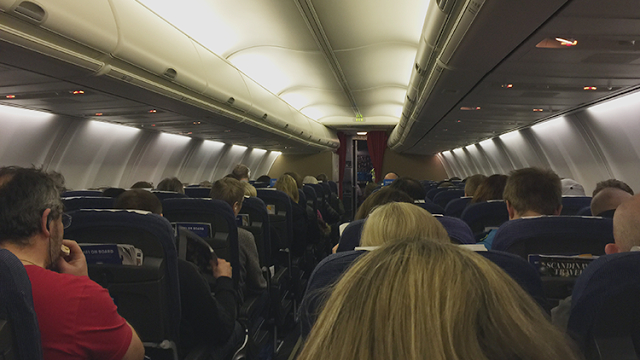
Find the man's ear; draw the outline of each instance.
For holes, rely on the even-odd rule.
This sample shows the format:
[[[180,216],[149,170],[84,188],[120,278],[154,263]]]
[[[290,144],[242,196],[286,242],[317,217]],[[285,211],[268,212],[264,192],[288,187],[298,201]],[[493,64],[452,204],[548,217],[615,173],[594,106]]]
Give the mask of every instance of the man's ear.
[[[620,248],[614,243],[610,243],[605,246],[605,253],[608,255],[617,253],[621,252]]]
[[[556,210],[554,214],[555,215],[557,216],[560,215],[563,207],[562,204],[556,209]]]
[[[51,236],[50,235],[49,222],[49,216],[51,212],[51,209],[47,208],[42,214],[41,223],[41,232],[47,237]]]
[[[515,219],[516,215],[516,211],[515,210],[512,206],[509,201],[505,200],[505,201],[509,216],[510,221],[511,220]]]

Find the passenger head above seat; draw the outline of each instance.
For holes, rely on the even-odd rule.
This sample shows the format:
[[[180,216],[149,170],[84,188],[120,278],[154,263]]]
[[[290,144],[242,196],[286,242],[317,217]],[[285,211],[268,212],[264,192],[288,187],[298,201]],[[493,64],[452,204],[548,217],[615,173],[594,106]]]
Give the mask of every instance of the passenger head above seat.
[[[615,244],[607,244],[604,251],[608,254],[640,250],[640,248],[633,248],[640,246],[640,195],[636,195],[618,206],[613,217],[613,228]]]
[[[242,182],[231,177],[226,177],[219,180],[214,183],[210,192],[210,198],[223,201],[230,205],[236,215],[238,214],[241,209],[245,194],[245,187]]]
[[[122,209],[139,210],[148,211],[160,215],[162,214],[162,204],[159,198],[149,191],[141,189],[132,189],[126,191],[117,197],[114,204],[114,209]]]
[[[622,190],[634,196],[634,192],[629,185],[619,180],[615,179],[609,179],[597,183],[592,195],[594,197],[601,191],[606,188],[617,188]]]
[[[184,194],[184,187],[181,181],[175,177],[171,177],[173,178],[166,178],[161,181],[158,185],[156,189],[162,191],[169,191]]]
[[[385,245],[360,257],[342,277],[335,287],[311,332],[298,360],[353,359],[362,360],[405,359],[409,360],[428,359],[434,360],[479,359],[503,360],[516,359],[544,360],[549,359],[578,359],[567,338],[547,320],[541,309],[521,287],[496,265],[476,253],[451,244],[442,244],[426,239],[422,240],[403,240]]]
[[[251,171],[250,170],[246,165],[242,164],[237,164],[232,171],[231,175],[236,179],[240,181],[247,181],[249,180]]]
[[[147,189],[151,189],[153,188],[153,184],[151,182],[143,181],[138,181],[131,186],[131,189],[142,189],[146,188]]]
[[[355,216],[354,220],[365,219],[374,208],[378,206],[392,202],[398,202],[413,203],[414,199],[403,191],[395,189],[391,187],[385,187],[367,197],[365,201],[360,206]]]
[[[590,205],[592,215],[597,216],[603,216],[603,213],[608,212],[615,211],[619,205],[633,197],[631,194],[618,188],[608,187],[598,192],[592,199]],[[605,216],[606,217],[613,217],[611,216]]]
[[[278,190],[285,192],[294,202],[298,203],[299,199],[299,195],[297,183],[295,179],[291,176],[287,174],[284,174],[277,180],[274,187]]]
[[[432,214],[420,207],[411,203],[391,202],[375,208],[367,218],[363,228],[360,242],[361,246],[379,246],[388,242],[393,242],[400,239],[419,239],[426,238],[445,243],[449,243],[450,239],[442,224],[432,216]]]
[[[509,176],[504,175],[494,174],[485,179],[477,188],[473,194],[473,198],[470,203],[474,203],[491,200],[503,200],[503,194],[504,190],[508,177]]]
[[[476,174],[467,178],[465,182],[465,196],[473,196],[477,188],[487,177],[487,176],[480,174]]]
[[[402,177],[392,182],[389,186],[390,188],[403,191],[413,198],[415,200],[425,200],[426,194],[425,190],[420,183],[420,182],[412,178],[406,177]]]
[[[510,219],[515,219],[527,216],[554,215],[559,215],[562,208],[562,196],[561,181],[557,174],[550,170],[535,168],[524,168],[512,172],[509,177],[505,186],[503,197],[507,205]]]

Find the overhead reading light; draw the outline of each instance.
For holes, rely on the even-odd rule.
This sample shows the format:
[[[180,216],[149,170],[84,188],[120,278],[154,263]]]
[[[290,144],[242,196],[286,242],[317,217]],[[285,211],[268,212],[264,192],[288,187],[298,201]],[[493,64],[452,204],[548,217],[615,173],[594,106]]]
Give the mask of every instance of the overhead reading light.
[[[202,123],[199,121],[194,121],[193,124],[195,125],[199,125]]]
[[[157,110],[153,109],[151,110],[149,110],[148,113],[157,113]]]
[[[460,110],[465,111],[470,111],[479,110],[482,108],[480,107],[461,107]]]
[[[543,112],[544,110],[540,108],[534,108],[533,111],[536,112]]]
[[[72,94],[77,95],[86,93],[82,90],[75,90],[77,91],[72,91]]]
[[[8,99],[15,99],[16,97],[16,95],[6,95],[5,97]]]
[[[513,88],[513,84],[503,84],[502,87],[505,88]]]
[[[104,114],[102,113],[95,113],[95,116],[101,116]]]
[[[597,90],[597,87],[593,86],[587,86],[583,87],[583,90]]]
[[[367,134],[367,132],[357,132],[357,135],[362,136],[366,136]]]
[[[576,46],[578,42],[577,40],[571,38],[569,39],[558,37],[556,37],[555,40],[558,41],[561,45],[570,47],[571,46]]]

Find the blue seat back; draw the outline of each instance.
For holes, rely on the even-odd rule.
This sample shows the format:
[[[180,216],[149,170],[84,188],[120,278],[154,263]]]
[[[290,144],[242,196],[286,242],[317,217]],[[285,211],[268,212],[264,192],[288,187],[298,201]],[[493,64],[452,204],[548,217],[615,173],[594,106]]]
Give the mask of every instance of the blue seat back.
[[[497,228],[510,219],[504,200],[490,200],[490,201],[477,203],[468,205],[461,214],[461,219],[469,225],[474,234],[484,233],[489,228]]]
[[[32,360],[39,360],[43,358],[39,328],[33,302],[31,284],[26,271],[20,260],[8,250],[0,248],[0,353],[7,359]]]
[[[579,211],[585,207],[590,206],[591,201],[592,197],[588,196],[562,196],[562,203],[563,209],[562,207],[561,215],[577,215]]]
[[[265,203],[259,198],[255,197],[245,198],[240,214],[249,214],[249,227],[254,228],[260,228],[259,232],[260,238],[256,236],[256,231],[251,231],[254,235],[258,249],[261,265],[273,266],[271,240],[271,231],[269,215],[267,211]]]
[[[640,349],[640,310],[637,305],[640,297],[640,252],[630,252],[603,256],[591,263],[583,272],[576,282],[572,296],[572,307],[567,329],[569,333],[576,341],[588,359],[639,359],[640,355],[636,349]]]
[[[453,199],[458,199],[464,196],[464,190],[456,189],[448,189],[450,190],[440,192],[435,195],[433,199],[433,202],[444,209],[450,201],[455,200]]]
[[[109,244],[130,244],[142,250],[144,258],[142,266],[129,266],[109,264],[89,264],[89,277],[107,289],[118,307],[118,311],[137,331],[142,341],[159,344],[166,340],[177,344],[181,310],[180,303],[177,263],[177,254],[174,241],[174,232],[169,222],[162,216],[130,210],[78,210],[69,214],[74,218],[71,226],[65,230],[65,236],[80,243]]]
[[[548,308],[548,303],[544,294],[542,281],[538,270],[531,264],[525,260],[515,255],[504,252],[491,250],[493,251],[479,251],[478,253],[494,263],[500,267],[528,293],[534,298],[539,305],[546,309]]]
[[[366,251],[347,251],[330,255],[324,259],[316,266],[309,279],[306,291],[300,307],[301,336],[305,339],[308,335],[319,314],[319,309],[329,296],[331,287],[358,257],[366,253]]]
[[[182,198],[186,198],[188,197],[184,194],[179,193],[175,192],[166,191],[152,190],[152,193],[157,196],[160,201],[164,201],[165,199]]]
[[[108,197],[84,196],[77,196],[75,197],[66,197],[62,199],[64,206],[65,212],[68,212],[81,209],[113,209],[113,206],[116,199]]]
[[[323,188],[326,200],[329,201],[330,195],[332,192],[330,185],[327,183],[323,182],[318,184]]]
[[[219,200],[206,199],[178,198],[173,198],[162,201],[164,217],[172,223],[207,223],[211,225],[211,239],[205,239],[216,252],[218,256],[230,262],[233,268],[233,279],[235,284],[238,285],[240,264],[239,260],[238,237],[236,219],[232,209],[227,203]]]
[[[304,193],[303,189],[298,189],[299,197],[299,204],[307,204],[307,198],[305,192]]]
[[[456,199],[451,200],[446,206],[444,211],[444,215],[453,217],[460,218],[464,210],[469,204],[473,198],[469,196],[470,197],[463,197]]]
[[[441,223],[447,232],[452,242],[452,243],[463,244],[475,244],[476,242],[474,235],[468,225],[460,219],[452,217],[444,216],[437,214],[432,215]]]
[[[62,193],[61,197],[67,197],[86,196],[90,196],[99,197],[103,196],[102,192],[98,190],[69,190],[71,191],[66,191]]]
[[[211,188],[203,187],[187,187],[183,190],[185,190],[185,195],[191,198],[210,198],[210,196]]]
[[[311,207],[314,211],[315,212],[317,211],[319,207],[318,200],[315,190],[310,186],[304,185],[302,189],[305,194],[307,203],[307,205]]]
[[[338,191],[339,193],[339,189],[337,183],[333,181],[329,180],[328,183],[331,189],[332,190],[330,191],[339,196]]]
[[[594,216],[591,211],[591,210],[590,206],[586,206],[584,207],[578,211],[577,216]]]
[[[432,188],[432,189],[428,191],[426,196],[428,199],[433,201],[434,198],[438,193],[446,191],[450,189],[451,188],[439,188],[435,187],[437,188]]]
[[[418,200],[418,201],[414,202],[414,204],[418,205],[432,214],[444,214],[444,209],[430,200],[426,198],[424,202]]]
[[[363,227],[366,219],[360,219],[352,222],[347,225],[342,234],[339,241],[339,245],[336,252],[341,252],[354,250],[354,248],[360,246],[360,240]]]
[[[292,207],[291,198],[285,193],[281,191],[273,189],[257,189],[258,196],[265,204],[269,215],[272,233],[271,239],[272,249],[272,253],[276,253],[281,249],[291,249],[291,245],[293,240],[293,230]]]
[[[605,245],[613,242],[613,227],[612,220],[598,217],[554,216],[541,216],[543,217],[523,218],[510,221],[501,226],[495,234],[492,249],[513,253],[526,259],[529,254],[566,255],[586,254],[603,255]]]

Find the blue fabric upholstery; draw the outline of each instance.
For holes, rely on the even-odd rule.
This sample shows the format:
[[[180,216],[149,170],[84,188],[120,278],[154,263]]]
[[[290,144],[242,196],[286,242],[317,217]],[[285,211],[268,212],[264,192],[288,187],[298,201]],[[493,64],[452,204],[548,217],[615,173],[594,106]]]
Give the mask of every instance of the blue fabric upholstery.
[[[498,251],[479,251],[478,253],[494,263],[500,267],[528,293],[532,296],[537,303],[546,309],[548,306],[547,300],[544,294],[542,282],[540,275],[537,269],[528,262],[517,256],[509,253]]]
[[[313,187],[305,185],[302,190],[305,194],[307,202],[307,205],[311,207],[314,211],[318,210],[318,209],[320,205],[318,202],[318,198],[315,191]]]
[[[319,310],[330,294],[330,286],[338,281],[341,276],[357,258],[366,253],[366,251],[348,251],[330,255],[321,261],[316,267],[310,277],[308,282],[306,291],[300,307],[300,312],[301,336],[305,339],[308,335],[319,314]]]
[[[160,201],[164,201],[165,199],[182,198],[186,198],[188,197],[184,194],[178,193],[177,192],[163,191],[153,190],[152,193],[157,196]]]
[[[181,311],[177,264],[177,254],[174,241],[174,232],[168,220],[158,215],[129,210],[78,210],[69,214],[74,218],[71,226],[65,230],[65,236],[80,243],[93,243],[130,244],[142,250],[144,257],[143,266],[128,266],[107,264],[89,265],[90,278],[108,289],[118,306],[119,313],[133,325],[143,342],[159,343],[165,340],[177,342]]]
[[[432,214],[444,214],[444,209],[430,200],[426,198],[424,202],[415,202],[415,204],[430,212]]]
[[[562,207],[561,215],[577,215],[580,210],[585,207],[590,206],[591,201],[592,197],[588,196],[562,196],[562,203],[563,209]]]
[[[443,192],[449,190],[449,188],[433,188],[427,192],[426,198],[433,201],[434,198],[438,193]]]
[[[273,189],[257,189],[258,197],[264,202],[266,206],[271,206],[273,210],[274,214],[270,214],[270,219],[272,231],[272,235],[277,233],[277,238],[271,235],[272,252],[276,252],[280,249],[290,249],[293,239],[293,224],[291,198],[285,193],[281,191]]]
[[[568,332],[577,342],[589,359],[636,359],[640,357],[636,350],[640,344],[640,310],[638,306],[638,299],[640,295],[640,252],[631,252],[603,256],[591,263],[583,272],[576,282],[573,292],[571,313],[568,324]]]
[[[581,209],[580,209],[576,215],[579,216],[594,216],[596,215],[592,214],[590,206],[586,206]]]
[[[10,332],[14,340],[8,344],[3,339],[2,343],[11,347],[10,348],[0,347],[1,353],[13,354],[17,360],[38,360],[43,358],[37,317],[34,309],[31,284],[25,269],[20,260],[8,250],[0,248],[0,320],[3,337]]]
[[[461,219],[469,225],[474,234],[484,233],[486,228],[494,227],[496,228],[500,226],[504,223],[509,220],[509,215],[504,201],[500,200],[489,200],[491,201],[477,203],[468,205],[461,214]]]
[[[66,197],[85,196],[94,196],[98,197],[103,196],[102,192],[98,190],[70,190],[72,191],[67,191],[63,193],[62,193],[61,197]]]
[[[450,201],[455,200],[453,199],[458,199],[464,196],[464,190],[456,189],[448,189],[450,190],[440,192],[435,195],[433,199],[433,202],[444,209]]]
[[[173,223],[207,223],[211,224],[212,239],[206,239],[219,256],[230,262],[233,268],[233,279],[235,284],[238,284],[240,266],[239,261],[238,236],[236,219],[232,209],[227,203],[219,200],[206,199],[178,198],[173,198],[162,201],[164,217]]]
[[[333,181],[328,181],[329,187],[330,185],[331,190],[334,194],[339,195],[338,192],[339,191],[337,183]]]
[[[466,244],[476,244],[475,238],[471,230],[467,224],[461,220],[457,218],[439,215],[433,215],[443,226],[447,232],[450,238],[453,243]]]
[[[262,243],[263,250],[259,245],[258,249],[262,264],[266,264],[268,266],[272,266],[273,264],[271,241],[271,232],[269,216],[267,212],[265,203],[260,198],[254,197],[245,198],[240,213],[249,215],[250,226],[261,227]]]
[[[469,204],[473,198],[469,196],[470,197],[463,197],[456,199],[451,200],[445,207],[444,215],[459,218],[461,217],[462,213]]]
[[[65,212],[68,212],[81,209],[112,209],[116,199],[108,197],[86,196],[76,196],[74,197],[66,197],[62,199],[64,206]]]
[[[510,221],[501,226],[496,233],[493,243],[492,249],[510,252],[526,259],[528,254],[562,254],[566,255],[583,254],[603,255],[605,244],[614,242],[612,220],[603,218],[593,217],[559,216],[540,216],[542,217],[523,218]]]
[[[352,251],[356,247],[360,246],[360,241],[362,230],[364,224],[366,219],[360,219],[352,222],[345,228],[342,234],[340,239],[338,248],[336,252]]]
[[[210,196],[211,188],[203,187],[187,187],[183,190],[185,190],[185,195],[192,198],[210,198]]]

